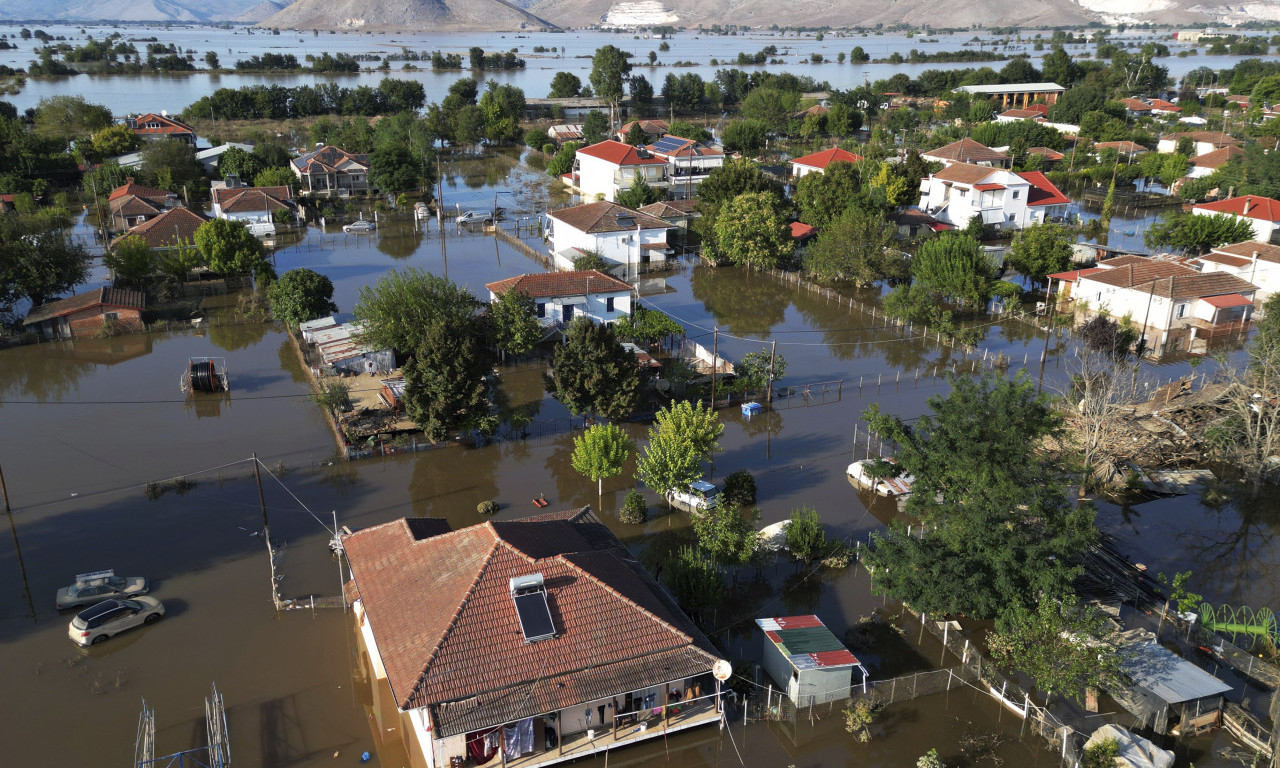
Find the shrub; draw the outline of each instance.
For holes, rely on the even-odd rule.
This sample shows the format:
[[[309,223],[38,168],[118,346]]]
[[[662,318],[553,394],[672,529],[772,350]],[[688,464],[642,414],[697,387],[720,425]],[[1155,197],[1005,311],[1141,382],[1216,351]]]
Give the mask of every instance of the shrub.
[[[609,268],[609,264],[598,252],[592,251],[587,251],[582,255],[575,258],[573,262],[574,271],[595,270],[604,271]]]
[[[552,142],[547,142],[540,147],[543,153],[549,156],[554,156],[557,151],[556,145]]]
[[[818,513],[811,508],[801,507],[793,511],[789,522],[785,529],[786,544],[792,556],[802,561],[808,562],[823,555],[827,547],[826,535]]]
[[[756,504],[757,491],[756,484],[753,476],[748,470],[738,470],[725,477],[723,495],[725,502],[733,506],[748,507]]]
[[[498,503],[494,500],[487,500],[477,504],[477,512],[482,515],[489,516],[496,514],[499,509]]]
[[[536,149],[541,148],[547,142],[548,136],[546,130],[541,130],[534,128],[530,128],[525,135],[525,142],[528,146]]]
[[[626,495],[618,517],[622,522],[630,524],[643,524],[647,519],[647,507],[643,493],[633,488]]]

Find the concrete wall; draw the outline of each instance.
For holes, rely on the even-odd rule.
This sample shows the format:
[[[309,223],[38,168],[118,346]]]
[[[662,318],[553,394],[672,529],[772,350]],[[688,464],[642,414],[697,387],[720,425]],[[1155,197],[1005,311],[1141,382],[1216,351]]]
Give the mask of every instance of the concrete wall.
[[[645,250],[641,246],[647,244],[665,245],[667,241],[667,229],[646,229],[597,234],[587,233],[551,217],[552,234],[552,250],[557,253],[573,248],[599,252],[606,260],[629,265],[642,263],[647,254],[649,262],[661,262],[666,260],[666,255],[660,250]]]

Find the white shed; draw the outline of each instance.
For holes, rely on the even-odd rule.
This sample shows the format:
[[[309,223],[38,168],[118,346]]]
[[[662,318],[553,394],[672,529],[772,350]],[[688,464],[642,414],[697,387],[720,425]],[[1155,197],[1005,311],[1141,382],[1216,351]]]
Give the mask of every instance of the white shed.
[[[867,671],[861,663],[815,615],[756,619],[756,623],[764,634],[764,667],[797,707],[849,698],[855,668],[860,671],[859,686],[866,690]]]

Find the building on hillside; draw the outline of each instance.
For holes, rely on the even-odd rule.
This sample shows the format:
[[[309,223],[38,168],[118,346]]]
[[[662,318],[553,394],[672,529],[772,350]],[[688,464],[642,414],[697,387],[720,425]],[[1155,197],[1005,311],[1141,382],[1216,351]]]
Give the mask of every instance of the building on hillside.
[[[1102,313],[1115,317],[1127,317],[1139,330],[1145,348],[1156,356],[1172,352],[1203,352],[1215,340],[1243,337],[1248,332],[1257,286],[1231,274],[1199,272],[1183,264],[1137,256],[1123,256],[1098,263],[1097,267],[1048,275],[1050,292],[1057,286],[1060,296],[1071,298],[1076,309],[1086,317]]]
[[[1065,89],[1055,83],[1040,83],[975,85],[961,86],[955,89],[958,92],[963,92],[982,98],[995,99],[1002,110],[1014,107],[1025,108],[1038,101],[1050,105],[1055,104]]]
[[[792,180],[797,181],[810,173],[823,173],[832,163],[839,162],[854,164],[862,160],[862,156],[837,147],[790,160]]]
[[[1244,150],[1237,146],[1233,145],[1209,152],[1190,159],[1187,178],[1201,178],[1210,175],[1219,169],[1230,160],[1245,155]]]
[[[1272,295],[1280,291],[1280,246],[1253,241],[1247,241],[1216,247],[1198,259],[1201,271],[1205,273],[1219,272],[1233,275],[1258,287],[1256,300],[1260,305]]]
[[[124,120],[124,124],[134,132],[136,136],[145,141],[158,141],[166,139],[177,139],[195,147],[197,138],[194,128],[166,114],[144,113],[144,114],[127,116]]]
[[[113,189],[108,195],[108,210],[111,230],[123,231],[156,217],[178,204],[177,195],[169,191],[156,189],[137,184],[132,177],[128,177],[125,184]]]
[[[152,250],[161,250],[190,245],[194,242],[195,231],[209,219],[205,216],[190,209],[180,206],[165,211],[130,228],[111,243],[113,247],[123,238],[129,236],[139,236]]]
[[[636,147],[617,141],[608,140],[577,150],[573,172],[562,177],[562,181],[579,191],[585,200],[601,200],[613,202],[620,191],[630,187],[637,176],[642,177],[649,186],[666,191],[670,174],[668,161],[664,158],[656,156],[643,147]]]
[[[590,756],[721,720],[719,688],[710,671],[719,659],[713,646],[589,507],[510,521],[493,521],[453,531],[445,519],[407,518],[360,530],[341,539],[352,574],[344,592],[351,602],[359,663],[372,687],[371,718],[379,740],[414,768],[434,768],[491,763],[509,768],[537,768]]]
[[[1249,221],[1254,231],[1254,240],[1263,243],[1275,242],[1277,230],[1280,226],[1280,200],[1264,197],[1247,195],[1219,201],[1197,204],[1192,207],[1192,212],[1201,215],[1215,215],[1219,214],[1230,215]]]
[[[984,224],[1001,229],[1021,229],[1037,223],[1059,219],[1065,215],[1070,200],[1040,172],[1016,173],[1001,169],[964,163],[955,163],[921,181],[921,210],[942,222],[958,228],[965,228],[973,218],[979,217]]]
[[[140,331],[145,329],[141,314],[145,309],[145,296],[142,292],[108,287],[102,287],[43,304],[32,309],[23,321],[24,327],[35,328],[42,338],[47,340],[92,337],[105,331],[122,330]]]
[[[868,674],[866,668],[815,615],[756,619],[756,623],[764,635],[763,666],[779,687],[783,689],[797,708],[846,699],[851,696],[853,686],[859,686],[865,693]],[[859,679],[853,680],[854,669],[860,672]]]
[[[965,163],[973,165],[1007,169],[1011,164],[1011,158],[1006,152],[990,148],[968,137],[920,154],[924,160],[942,163],[945,167],[957,163]]]
[[[236,177],[232,176],[225,181],[223,186],[211,189],[212,217],[244,222],[253,234],[260,237],[273,235],[276,231],[277,218],[297,218],[298,209],[292,198],[291,190],[287,186],[267,187],[242,186]]]
[[[577,317],[585,317],[596,323],[611,324],[631,313],[633,289],[629,284],[597,270],[527,274],[486,284],[492,302],[509,291],[515,290],[529,295],[536,303],[536,313],[540,323],[545,326],[563,327]]]
[[[369,188],[368,172],[370,168],[368,155],[350,153],[330,145],[325,145],[291,160],[291,167],[301,183],[300,193],[305,194],[329,196],[345,196],[368,193]]]
[[[631,265],[665,261],[670,251],[667,232],[678,227],[663,219],[609,201],[600,201],[547,212],[546,235],[559,266],[570,269],[575,257],[588,252],[597,253],[608,262]]]
[[[671,125],[665,121],[656,119],[643,119],[629,122],[623,125],[612,135],[617,142],[625,142],[628,134],[634,126],[639,125],[641,130],[645,134],[645,144],[654,142],[667,135]]]
[[[1157,152],[1168,154],[1176,153],[1179,142],[1184,139],[1190,139],[1193,147],[1192,156],[1197,157],[1230,146],[1240,146],[1240,141],[1223,132],[1217,131],[1192,131],[1168,134],[1157,142]]]
[[[672,199],[687,200],[693,198],[699,186],[712,171],[723,166],[725,158],[724,152],[720,147],[674,136],[665,136],[645,147],[651,155],[667,160],[668,168],[668,194]]]

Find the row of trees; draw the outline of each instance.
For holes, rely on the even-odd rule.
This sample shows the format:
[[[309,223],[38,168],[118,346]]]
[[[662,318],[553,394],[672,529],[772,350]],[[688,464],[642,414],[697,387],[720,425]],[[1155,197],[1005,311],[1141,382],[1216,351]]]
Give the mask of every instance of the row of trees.
[[[221,88],[196,100],[183,111],[186,120],[204,119],[277,120],[325,115],[353,115],[369,117],[407,111],[418,112],[425,105],[425,90],[420,82],[385,78],[376,87],[362,86],[347,88],[332,82],[292,87],[277,85],[251,85],[235,89]]]

